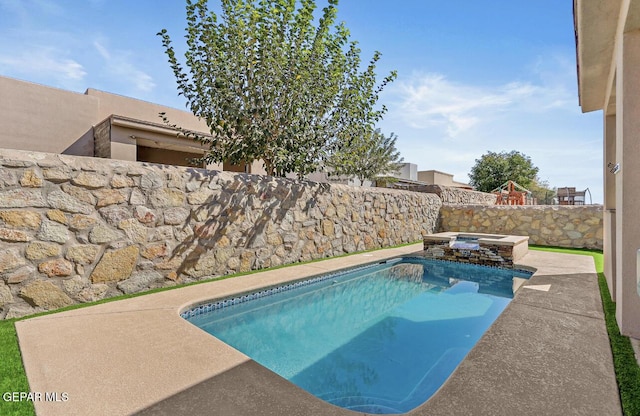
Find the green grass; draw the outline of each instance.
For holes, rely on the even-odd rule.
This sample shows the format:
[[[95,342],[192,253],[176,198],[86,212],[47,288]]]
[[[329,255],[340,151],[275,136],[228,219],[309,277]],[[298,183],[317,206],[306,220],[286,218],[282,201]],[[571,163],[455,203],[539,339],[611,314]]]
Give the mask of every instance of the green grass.
[[[614,358],[614,363],[624,414],[627,416],[640,416],[640,368],[635,357],[629,338],[621,335],[617,323],[615,316],[616,305],[611,299],[610,293],[603,273],[599,272],[599,284],[602,296],[606,323]]]
[[[14,324],[15,320],[8,320],[0,321],[0,414],[4,416],[20,416],[35,415],[35,411],[32,403],[26,401],[18,402],[4,401],[1,395],[7,392],[29,392],[29,386],[23,365],[19,348],[17,336]]]
[[[615,315],[616,306],[611,297],[603,271],[603,256],[600,251],[590,250],[578,250],[535,246],[530,249],[565,253],[590,255],[594,257],[605,317],[605,321],[610,341],[613,357],[614,366],[619,389],[624,416],[640,416],[640,367],[637,361],[629,338],[620,334]]]

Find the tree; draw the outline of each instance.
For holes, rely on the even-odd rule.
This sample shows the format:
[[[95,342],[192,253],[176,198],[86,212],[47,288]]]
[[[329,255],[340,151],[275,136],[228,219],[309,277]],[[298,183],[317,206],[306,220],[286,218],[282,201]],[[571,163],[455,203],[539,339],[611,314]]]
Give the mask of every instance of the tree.
[[[364,71],[360,70],[361,62],[357,43],[349,40],[349,32],[343,23],[335,24],[338,0],[329,0],[316,26],[313,13],[316,8],[315,0],[222,0],[220,17],[207,9],[207,0],[187,0],[187,49],[185,56],[186,71],[178,60],[166,29],[159,33],[171,67],[177,79],[179,94],[184,96],[191,111],[209,125],[211,136],[203,136],[178,128],[180,132],[208,146],[209,150],[203,159],[208,162],[250,163],[262,159],[269,175],[283,176],[292,171],[301,177],[315,170],[356,126],[374,126],[386,111],[386,107],[375,109],[379,92],[396,77],[395,70],[376,86],[375,67],[380,55],[377,51]]]
[[[397,172],[401,167],[402,159],[395,146],[397,136],[392,133],[387,137],[377,129],[373,131],[365,132],[349,140],[345,140],[342,147],[338,148],[328,159],[327,164],[332,175],[341,175],[354,176],[362,182],[366,180],[372,180],[381,175],[389,175]]]
[[[539,205],[552,205],[557,194],[556,188],[551,187],[548,182],[537,177],[536,177],[532,183],[528,188]]]
[[[484,192],[490,192],[510,180],[513,181],[526,188],[530,186],[536,177],[539,169],[533,165],[530,157],[514,150],[515,151],[496,153],[490,151],[478,158],[469,175],[470,179],[470,183],[476,190]]]

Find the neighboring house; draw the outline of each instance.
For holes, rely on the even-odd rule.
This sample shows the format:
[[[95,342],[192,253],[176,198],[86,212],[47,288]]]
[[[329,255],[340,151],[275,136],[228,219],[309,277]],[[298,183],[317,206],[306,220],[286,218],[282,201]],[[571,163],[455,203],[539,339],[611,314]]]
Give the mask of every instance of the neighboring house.
[[[170,123],[204,135],[210,133],[207,124],[189,112],[89,88],[82,94],[0,76],[0,126],[0,148],[5,148],[73,155],[186,166],[192,166],[191,160],[201,157],[206,149],[194,140],[177,136],[177,131],[163,123],[159,113],[165,113]],[[258,160],[249,165],[213,164],[202,166],[209,169],[258,174],[266,174],[262,161]],[[349,177],[332,177],[323,172],[316,172],[306,176],[309,181],[339,183],[358,186],[371,186],[370,180],[361,185],[360,180]],[[409,177],[417,171],[416,164],[404,164],[400,177]],[[296,173],[289,173],[286,177],[297,178]]]
[[[640,218],[638,214],[640,204],[640,106],[640,0],[574,0],[574,17],[576,37],[579,101],[583,112],[603,110],[604,159],[604,251],[605,273],[608,285],[616,305],[616,318],[622,334],[640,339]]]
[[[353,186],[366,187],[370,187],[374,185],[371,181],[367,180],[361,181],[357,178],[352,176],[342,175],[336,176],[332,176],[324,172],[315,172],[307,176],[307,179],[312,181],[319,182],[324,182],[347,185]]]
[[[400,168],[397,172],[393,172],[390,176],[395,177],[401,179],[405,179],[413,181],[417,181],[418,179],[417,165],[412,163],[402,163]]]
[[[453,175],[435,170],[421,171],[417,171],[417,164],[411,163],[402,163],[400,169],[396,172],[386,175],[396,178],[397,182],[389,183],[383,180],[378,182],[376,186],[404,189],[413,189],[426,185],[436,185],[460,188],[470,190],[474,189],[471,185],[453,180]],[[326,182],[339,183],[357,186],[364,186],[366,187],[374,185],[369,181],[365,181],[362,185],[359,180],[355,178],[343,176],[335,177],[328,176],[324,173],[315,173],[309,176],[309,179],[318,182]]]
[[[462,189],[470,190],[474,189],[468,184],[459,182],[453,180],[453,175],[435,170],[421,171],[417,171],[417,165],[410,163],[404,163],[402,167],[397,173],[389,176],[396,177],[398,181],[392,182],[381,181],[376,185],[384,187],[389,187],[399,189],[411,190],[421,192],[434,192],[432,185],[461,188]]]
[[[307,176],[307,179],[316,182],[325,182],[342,184],[354,186],[370,187],[375,185],[377,185],[366,179],[363,183],[357,178],[353,176],[342,175],[336,176],[332,176],[325,172],[315,172]],[[401,168],[397,171],[383,176],[388,176],[396,178],[401,182],[408,182],[412,183],[417,181],[417,165],[410,163],[402,163]],[[383,181],[383,182],[376,184],[379,186],[386,187],[387,183]]]
[[[455,181],[452,174],[447,173],[435,170],[428,170],[426,171],[420,171],[417,175],[418,181],[423,182],[430,185],[436,185],[456,187],[471,190],[474,188],[469,184]]]
[[[192,139],[178,137],[176,130],[164,125],[158,113],[165,113],[170,122],[186,129],[204,134],[209,132],[208,126],[191,113],[160,105],[88,88],[84,94],[58,89],[0,76],[0,126],[0,147],[63,154],[180,165],[190,165],[189,159],[201,157],[206,150]],[[248,166],[213,164],[206,167],[213,169],[265,174],[261,160]]]

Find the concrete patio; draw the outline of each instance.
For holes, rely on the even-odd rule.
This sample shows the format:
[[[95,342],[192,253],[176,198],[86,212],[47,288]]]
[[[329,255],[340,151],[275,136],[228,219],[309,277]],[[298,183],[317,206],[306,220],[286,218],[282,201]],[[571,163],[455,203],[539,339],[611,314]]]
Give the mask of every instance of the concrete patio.
[[[356,413],[330,405],[300,389],[180,317],[179,312],[189,305],[214,298],[220,298],[356,265],[412,253],[420,254],[421,244],[332,259],[203,284],[16,322],[21,351],[32,392],[68,393],[68,401],[34,403],[39,416],[67,415],[352,415]],[[418,415],[622,415],[593,259],[586,256],[531,251],[518,263],[524,267],[532,267],[538,270],[517,293],[512,302],[449,379],[429,401],[408,414]]]

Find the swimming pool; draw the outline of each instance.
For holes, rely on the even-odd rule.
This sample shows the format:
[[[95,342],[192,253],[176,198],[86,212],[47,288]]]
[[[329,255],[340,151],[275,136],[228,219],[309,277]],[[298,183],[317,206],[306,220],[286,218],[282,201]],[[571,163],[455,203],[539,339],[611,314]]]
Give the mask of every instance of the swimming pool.
[[[424,403],[444,382],[510,301],[513,295],[514,279],[528,278],[531,273],[515,270],[508,270],[418,258],[406,257],[274,288],[202,305],[181,314],[189,321],[247,355],[257,362],[327,402],[356,411],[381,414],[404,413]]]

